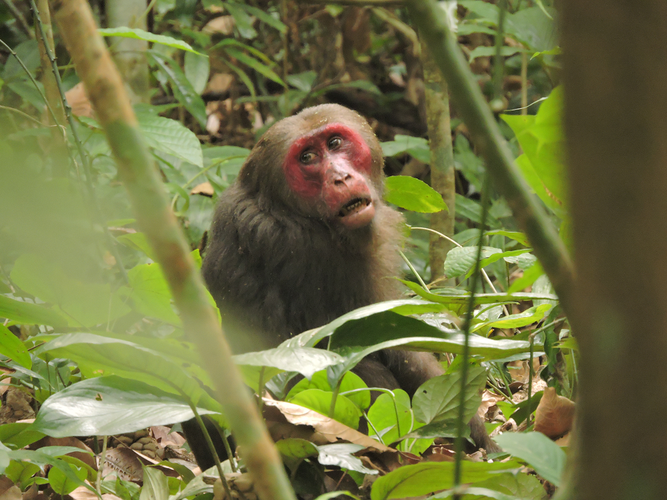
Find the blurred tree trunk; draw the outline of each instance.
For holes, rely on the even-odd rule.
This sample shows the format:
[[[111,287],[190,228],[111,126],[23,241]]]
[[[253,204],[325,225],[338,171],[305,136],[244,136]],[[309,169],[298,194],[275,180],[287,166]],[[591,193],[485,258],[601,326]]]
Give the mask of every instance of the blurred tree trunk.
[[[667,425],[665,421],[667,402],[667,146],[667,4],[664,0],[640,0],[633,2],[617,0],[563,0],[564,81],[566,88],[565,127],[569,150],[569,174],[571,179],[577,285],[573,317],[582,357],[580,406],[577,417],[577,461],[564,496],[580,499],[663,499],[667,490]]]
[[[426,45],[422,44],[421,56],[424,72],[425,98],[425,105],[431,156],[431,186],[441,194],[449,210],[432,214],[430,224],[432,229],[450,237],[454,235],[455,199],[455,172],[451,134],[449,99],[447,85],[438,68],[430,56]],[[429,256],[432,282],[444,278],[444,263],[447,253],[452,248],[452,243],[436,234],[430,233]]]
[[[111,45],[112,54],[124,80],[129,87],[131,103],[149,102],[149,75],[147,59],[145,53],[148,48],[148,43],[142,40],[126,38],[113,38]],[[127,27],[147,30],[146,16],[147,2],[143,0],[105,0],[108,28],[121,27]]]

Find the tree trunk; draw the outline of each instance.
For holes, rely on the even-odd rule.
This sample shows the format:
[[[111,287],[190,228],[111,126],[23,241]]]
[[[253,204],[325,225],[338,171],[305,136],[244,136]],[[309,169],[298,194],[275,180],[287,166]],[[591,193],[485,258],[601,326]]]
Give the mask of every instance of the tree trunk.
[[[667,3],[663,0],[642,0],[631,2],[616,0],[563,0],[564,79],[566,90],[565,128],[568,145],[577,276],[573,318],[581,354],[580,404],[577,417],[577,465],[568,484],[571,499],[663,499],[667,488],[667,427],[665,420],[667,393],[667,96]]]
[[[431,187],[442,195],[448,209],[432,214],[430,223],[432,229],[450,237],[454,235],[455,203],[455,172],[451,133],[449,99],[447,85],[439,70],[429,55],[428,49],[423,43],[422,48],[422,62],[424,70],[425,98],[425,105],[431,156]],[[447,252],[452,248],[452,243],[438,235],[430,233],[429,256],[432,282],[444,278],[444,263]]]

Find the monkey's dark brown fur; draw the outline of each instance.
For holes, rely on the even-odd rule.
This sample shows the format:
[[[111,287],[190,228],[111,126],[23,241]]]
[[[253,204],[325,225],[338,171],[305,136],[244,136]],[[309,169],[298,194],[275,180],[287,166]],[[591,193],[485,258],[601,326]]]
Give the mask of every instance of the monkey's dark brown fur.
[[[320,105],[280,121],[268,130],[253,149],[234,184],[221,195],[209,236],[209,243],[203,265],[203,276],[224,317],[225,325],[234,324],[230,341],[235,352],[253,351],[275,346],[291,336],[325,324],[351,310],[377,302],[399,297],[398,281],[391,279],[399,273],[402,215],[383,203],[383,159],[380,144],[365,120],[355,112],[337,105]],[[444,372],[432,354],[406,351],[384,351],[370,359],[364,360],[355,370],[369,386],[400,387],[412,394],[425,381]],[[473,437],[478,445],[493,448],[480,420],[474,419]]]

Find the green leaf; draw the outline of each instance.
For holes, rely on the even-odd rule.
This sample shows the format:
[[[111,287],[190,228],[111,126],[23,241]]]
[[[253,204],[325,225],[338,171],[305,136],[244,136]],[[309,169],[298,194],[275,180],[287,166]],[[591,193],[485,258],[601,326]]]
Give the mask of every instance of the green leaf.
[[[484,327],[503,328],[520,328],[542,320],[554,306],[550,304],[541,304],[541,305],[529,308],[521,313],[506,316],[494,321],[492,321],[478,325],[474,329],[474,331]]]
[[[542,477],[556,486],[559,486],[565,465],[566,459],[566,455],[560,447],[543,434],[538,432],[532,432],[528,433],[505,433],[494,438],[497,443],[506,451],[512,455],[526,461]]]
[[[532,251],[531,248],[517,250],[507,251],[499,253],[493,253],[487,257],[483,258],[480,262],[480,268],[484,268],[489,265],[501,259],[508,260],[506,261],[511,262],[511,257],[521,256],[528,253]],[[469,278],[472,274],[474,270],[472,267],[466,274],[464,279]],[[461,247],[464,248],[473,248],[476,250],[477,247]],[[531,255],[533,262],[535,259],[535,257]],[[483,247],[486,248],[492,248],[490,247]],[[473,261],[473,267],[474,265],[474,259]],[[476,251],[475,256],[476,258]]]
[[[201,146],[195,134],[177,121],[157,116],[151,113],[137,113],[137,117],[140,127],[149,146],[159,151],[169,154],[203,169],[203,162]]]
[[[381,143],[384,157],[391,157],[403,153],[407,153],[424,163],[431,164],[429,142],[423,138],[398,134],[394,137],[394,141],[385,142]]]
[[[227,54],[235,58],[253,69],[267,78],[285,87],[288,87],[283,80],[270,68],[265,64],[254,58],[234,48],[229,47],[224,50],[228,53]]]
[[[184,72],[187,79],[197,95],[200,95],[204,90],[208,81],[210,73],[210,61],[208,57],[202,57],[201,55],[187,52],[184,58]]]
[[[371,494],[371,500],[379,500],[414,497],[425,495],[438,491],[452,488],[454,484],[454,462],[428,463],[424,462],[416,465],[406,465],[395,470],[376,480],[372,487]],[[481,462],[474,462],[462,461],[461,466],[461,483],[474,483],[486,480],[492,475],[496,475],[500,472],[518,471],[521,466],[516,461],[491,463]]]
[[[371,402],[370,391],[366,390],[349,394],[343,394],[348,391],[354,391],[360,389],[369,389],[359,376],[351,372],[346,372],[340,384],[339,393],[345,396],[359,408],[363,410],[369,407]],[[305,378],[299,381],[288,393],[287,399],[291,398],[300,392],[310,389],[319,389],[325,391],[332,392],[334,388],[330,384],[325,369],[314,374],[310,380]],[[342,361],[341,356],[337,357]]]
[[[558,16],[556,10],[552,8],[548,8],[543,10],[538,7],[531,7],[506,16],[504,27],[505,32],[534,52],[542,52],[554,49],[558,43],[558,31],[557,24],[553,19]]]
[[[63,437],[75,435],[113,435],[130,432],[157,425],[167,425],[192,419],[194,415],[185,397],[163,391],[143,382],[115,376],[106,376],[80,381],[49,397],[42,406],[31,429],[55,437]],[[214,410],[198,407],[199,414],[217,414]]]
[[[364,446],[351,443],[337,443],[317,446],[319,452],[318,459],[319,463],[326,466],[335,466],[369,475],[378,474],[378,471],[364,467],[361,460],[352,454],[364,449]]]
[[[147,316],[153,317],[166,322],[181,327],[181,322],[172,305],[172,297],[170,289],[159,264],[154,263],[150,264],[138,265],[128,271],[128,282],[129,292],[127,295],[132,302],[136,310]]]
[[[48,474],[49,484],[56,494],[61,495],[67,495],[83,483],[87,476],[87,471],[84,467],[79,468],[71,464],[67,464],[71,471],[77,477],[78,481],[72,480],[58,468],[51,468]]]
[[[332,400],[333,393],[316,389],[308,389],[295,395],[289,402],[311,409],[323,415],[328,416]],[[354,403],[344,396],[337,395],[334,413],[331,417],[337,421],[354,429],[358,428],[361,412]]]
[[[17,422],[0,425],[0,443],[11,446],[16,449],[21,449],[35,442],[44,437],[43,433],[33,430],[32,423],[22,422]]]
[[[481,57],[495,57],[496,53],[496,47],[492,46],[478,46],[470,52],[469,59],[469,63],[472,63],[476,58]],[[503,46],[501,49],[501,57],[507,57],[513,55],[517,53],[522,52],[522,49],[518,47],[513,47]]]
[[[250,39],[254,39],[257,35],[257,31],[253,28],[251,16],[242,8],[242,5],[234,3],[222,2],[223,5],[234,19],[236,28],[237,28],[239,33],[243,38]]]
[[[46,325],[60,327],[68,325],[68,320],[59,313],[48,308],[43,305],[19,301],[2,295],[0,295],[0,317],[6,318],[20,324],[31,324]]]
[[[522,290],[532,285],[538,278],[544,274],[544,270],[539,262],[535,262],[531,267],[524,271],[523,276],[512,283],[512,284],[508,290],[508,293],[514,293],[518,291]]]
[[[123,339],[85,333],[72,333],[58,336],[35,349],[34,354],[39,356],[48,353],[53,356],[70,359],[77,363],[84,376],[114,375],[143,382],[169,393],[186,395],[194,402],[206,408],[220,411],[219,407],[194,378],[179,364],[167,355],[138,343]],[[151,338],[149,343],[162,344]],[[189,354],[186,349],[181,348],[183,355]]]
[[[449,251],[445,259],[444,270],[445,274],[448,278],[452,278],[464,275],[474,266],[476,260],[478,248],[477,246],[471,246],[469,247],[456,247]],[[483,246],[482,248],[481,255],[482,260],[486,259],[492,255],[502,253],[501,249]]]
[[[541,105],[537,115],[533,116],[521,115],[501,115],[502,119],[512,128],[524,152],[522,156],[517,159],[517,163],[530,186],[549,208],[562,218],[562,213],[567,211],[568,200],[567,181],[567,174],[564,164],[564,140],[561,119],[563,102],[562,89],[558,86]]]
[[[458,354],[463,352],[464,336],[460,331],[436,327],[411,317],[403,317],[390,310],[370,316],[348,321],[338,328],[332,337],[330,347],[346,358],[347,365],[356,362],[370,353],[386,348],[404,346],[434,352],[448,352]],[[505,339],[489,339],[471,334],[469,341],[471,355],[479,355],[487,359],[495,359],[530,351],[530,342]],[[535,350],[541,349],[541,345],[535,343]]]
[[[72,326],[93,326],[111,321],[131,311],[116,293],[112,292],[109,284],[100,284],[86,283],[70,278],[60,267],[36,254],[24,254],[17,259],[11,273],[12,280],[23,290],[45,301],[55,305],[54,309],[63,313],[68,319],[68,323]]]
[[[416,419],[426,424],[435,422],[444,423],[455,423],[458,419],[458,411],[460,400],[461,383],[460,372],[458,371],[449,374],[438,376],[428,380],[417,389],[413,398],[413,406]],[[464,419],[467,423],[476,413],[481,401],[480,392],[486,384],[486,372],[483,368],[470,366],[465,391],[465,408]]]
[[[121,235],[116,238],[120,243],[129,248],[132,248],[141,252],[150,258],[155,261],[154,253],[145,234],[140,232],[130,233]]]
[[[448,209],[440,194],[422,181],[412,177],[406,176],[393,176],[386,179],[385,184],[386,191],[384,196],[385,200],[402,208],[422,213],[433,213]]]
[[[455,194],[455,198],[456,214],[457,218],[461,217],[470,219],[473,222],[481,224],[482,208],[480,204],[459,194]],[[502,225],[499,220],[488,213],[486,219],[486,224],[491,228],[500,229]]]
[[[169,488],[167,476],[160,470],[156,468],[142,466],[143,472],[143,486],[138,500],[169,500]]]
[[[275,443],[278,450],[284,457],[298,459],[302,459],[310,457],[318,456],[319,452],[317,446],[308,440],[297,438],[288,438],[286,439],[281,439]]]
[[[234,360],[239,365],[271,367],[277,368],[282,371],[294,371],[300,373],[305,377],[309,379],[317,372],[327,367],[342,362],[340,356],[332,352],[320,349],[309,347],[299,347],[289,344],[283,344],[278,347],[263,351],[235,355]]]
[[[300,73],[286,76],[286,81],[291,85],[297,89],[306,92],[310,92],[317,77],[317,73],[314,71],[308,71]]]
[[[276,29],[283,34],[287,32],[287,26],[281,21],[264,10],[248,5],[244,3],[238,3],[234,4],[244,9],[251,15],[257,18],[261,21]]]
[[[202,128],[206,128],[207,119],[207,115],[204,102],[195,90],[186,76],[175,61],[167,59],[157,52],[153,51],[147,51],[150,56],[166,76],[170,83],[171,88],[176,98],[192,115],[198,122]]]
[[[119,27],[114,28],[98,29],[98,33],[105,37],[120,37],[144,40],[148,42],[160,44],[198,54],[191,46],[182,40],[178,40],[168,36],[154,34],[137,28]]]
[[[405,439],[407,435],[424,426],[424,424],[415,420],[410,403],[410,398],[406,392],[401,389],[395,389],[392,394],[383,393],[378,397],[369,410],[367,416],[372,426],[369,426],[369,436],[373,436],[386,444]],[[419,454],[428,448],[433,442],[432,438],[411,440],[409,444],[409,450],[413,453]]]
[[[524,233],[515,231],[499,230],[492,230],[484,233],[489,236],[498,235],[502,235],[516,241],[525,246],[529,246],[528,240]]]
[[[32,365],[32,361],[27,349],[21,340],[14,335],[8,328],[3,325],[0,325],[0,353],[28,369],[31,369]]]

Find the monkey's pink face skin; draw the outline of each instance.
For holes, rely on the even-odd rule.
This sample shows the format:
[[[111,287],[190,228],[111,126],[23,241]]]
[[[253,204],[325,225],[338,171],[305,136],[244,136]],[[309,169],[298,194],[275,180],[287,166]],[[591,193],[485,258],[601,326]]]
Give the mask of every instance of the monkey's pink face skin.
[[[317,206],[325,205],[328,219],[337,221],[349,229],[356,229],[370,224],[375,214],[372,192],[369,185],[372,166],[372,155],[369,147],[358,132],[344,124],[332,123],[314,130],[296,140],[289,148],[283,167],[288,184],[294,193]]]

